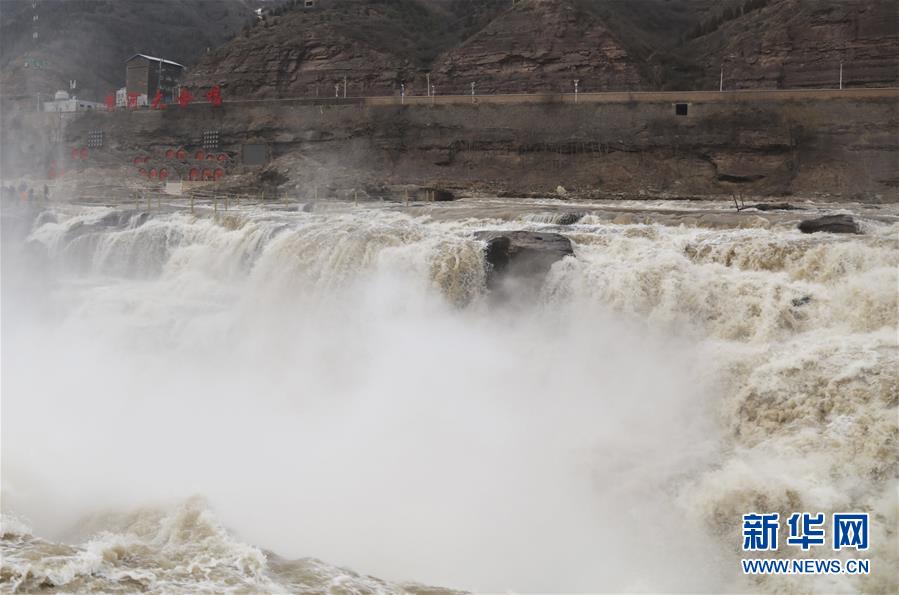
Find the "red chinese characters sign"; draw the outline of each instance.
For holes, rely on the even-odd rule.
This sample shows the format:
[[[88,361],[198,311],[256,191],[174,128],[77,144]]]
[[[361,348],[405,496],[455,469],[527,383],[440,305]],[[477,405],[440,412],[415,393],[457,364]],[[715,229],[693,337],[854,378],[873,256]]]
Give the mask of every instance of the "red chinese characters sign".
[[[193,97],[187,88],[181,88],[180,92],[177,98],[180,107],[184,108],[188,106],[193,99]]]
[[[152,102],[153,109],[164,109],[167,107],[163,101],[163,96],[161,90],[157,89],[156,93]]]
[[[205,94],[211,104],[216,107],[221,106],[222,102],[221,90],[219,85],[216,85]]]

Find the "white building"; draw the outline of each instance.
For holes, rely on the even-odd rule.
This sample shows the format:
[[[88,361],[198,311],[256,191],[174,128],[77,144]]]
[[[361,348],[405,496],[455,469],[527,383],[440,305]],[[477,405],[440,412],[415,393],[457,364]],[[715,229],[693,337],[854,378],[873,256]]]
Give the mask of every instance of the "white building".
[[[76,97],[70,97],[66,91],[56,91],[53,101],[47,101],[43,103],[43,110],[46,112],[72,112],[96,110],[104,109],[104,104],[96,102],[81,100]]]

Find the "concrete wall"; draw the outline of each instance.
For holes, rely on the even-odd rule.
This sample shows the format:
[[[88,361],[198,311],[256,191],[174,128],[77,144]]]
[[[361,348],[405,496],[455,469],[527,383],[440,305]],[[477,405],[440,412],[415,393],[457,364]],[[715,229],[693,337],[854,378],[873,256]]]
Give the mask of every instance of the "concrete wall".
[[[336,185],[420,184],[512,193],[546,192],[559,185],[588,194],[670,195],[689,196],[742,192],[748,195],[824,194],[871,201],[899,201],[899,90],[854,90],[848,91],[580,95],[576,105],[573,96],[524,96],[467,98],[407,98],[406,105],[391,97],[352,100],[228,103],[218,109],[197,103],[186,109],[87,114],[72,121],[66,130],[66,142],[75,143],[91,129],[105,129],[109,159],[120,154],[124,164],[135,152],[175,147],[198,148],[205,130],[220,130],[223,149],[239,156],[242,143],[263,142],[272,146],[273,165],[290,184],[325,183]],[[674,103],[684,101],[690,104],[689,116],[675,116]]]

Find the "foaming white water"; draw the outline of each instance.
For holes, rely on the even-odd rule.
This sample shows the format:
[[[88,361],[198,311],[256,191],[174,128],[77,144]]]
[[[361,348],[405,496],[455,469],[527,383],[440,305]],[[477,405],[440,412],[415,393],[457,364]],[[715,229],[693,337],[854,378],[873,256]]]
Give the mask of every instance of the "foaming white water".
[[[201,499],[193,498],[171,509],[143,508],[124,514],[107,514],[82,521],[79,530],[92,536],[76,545],[53,543],[33,536],[29,528],[15,518],[3,517],[1,551],[4,559],[0,577],[11,592],[32,592],[46,590],[54,585],[65,585],[66,589],[84,592],[101,592],[111,589],[133,591],[210,593],[260,591],[271,592],[310,592],[389,593],[409,590],[399,585],[392,585],[311,559],[281,562],[274,555],[235,540],[221,525]]]
[[[470,235],[482,222],[436,222],[375,209],[323,214],[247,212],[220,222],[180,215],[110,217],[109,212],[62,213],[33,232],[55,271],[47,300],[11,294],[16,312],[51,312],[45,319],[4,320],[3,507],[32,518],[37,534],[72,542],[66,530],[86,513],[132,509],[202,493],[233,536],[289,557],[314,556],[394,580],[414,579],[458,588],[534,591],[712,591],[759,588],[738,578],[739,515],[750,510],[877,510],[878,564],[895,562],[895,486],[896,244],[890,238],[811,239],[787,232],[580,224],[570,231],[577,257],[555,264],[541,295],[501,305],[487,301],[481,245]],[[293,589],[275,558],[252,555],[255,565],[210,562],[211,584]],[[107,519],[95,525],[116,536],[134,532]],[[890,584],[878,575],[848,587],[869,589]],[[189,580],[170,574],[167,589],[192,590]]]

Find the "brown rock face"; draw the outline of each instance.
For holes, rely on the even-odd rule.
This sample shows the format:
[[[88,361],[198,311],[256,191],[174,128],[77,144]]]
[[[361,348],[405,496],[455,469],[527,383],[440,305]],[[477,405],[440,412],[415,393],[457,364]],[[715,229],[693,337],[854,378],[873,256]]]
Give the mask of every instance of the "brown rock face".
[[[573,92],[573,79],[579,79],[579,88],[583,91],[638,89],[645,85],[634,60],[608,28],[589,12],[578,7],[577,3],[564,0],[522,0],[460,46],[447,52],[436,61],[434,69],[438,93],[470,93],[470,82],[476,82],[476,92],[491,93],[511,93],[553,91]]]
[[[420,87],[417,92],[424,94],[422,67],[440,51],[451,34],[440,27],[447,18],[415,0],[322,0],[312,9],[304,9],[301,3],[288,4],[282,14],[270,14],[227,44],[204,58],[189,74],[186,83],[194,87],[205,88],[215,84],[221,85],[226,98],[317,97],[343,96],[346,79],[346,96],[398,95],[404,82],[410,95],[418,83]]]
[[[840,61],[844,62],[844,86],[895,86],[899,81],[899,13],[893,0],[448,0],[319,0],[311,11],[297,0],[291,1],[202,60],[189,75],[188,84],[202,89],[220,83],[227,98],[312,97],[343,96],[345,76],[347,96],[399,95],[404,84],[407,95],[426,95],[427,72],[438,95],[470,93],[474,81],[476,94],[572,92],[577,78],[581,92],[610,91],[717,89],[722,64],[726,89],[838,87]]]
[[[730,20],[726,20],[713,31],[691,41],[687,47],[688,57],[703,69],[702,87],[717,88],[723,64],[725,89],[814,87],[835,88],[839,85],[840,62],[844,64],[843,78],[845,87],[894,87],[899,81],[899,10],[894,0],[770,0],[766,2],[754,1],[760,7],[742,12],[737,8]]]
[[[644,44],[632,52],[605,23],[616,16],[623,30],[637,31],[633,15],[619,14],[614,3],[604,12],[588,0],[521,0],[516,4],[502,0],[321,0],[314,9],[306,10],[299,4],[289,4],[281,14],[272,14],[202,60],[188,75],[187,85],[200,88],[221,84],[226,98],[313,97],[343,96],[343,82],[346,75],[348,96],[399,95],[404,84],[407,95],[427,95],[427,72],[438,94],[469,93],[471,81],[477,81],[477,93],[573,91],[573,79],[580,79],[581,91],[641,89],[648,86],[639,69],[642,58],[652,52]],[[661,0],[647,0],[655,5]]]

